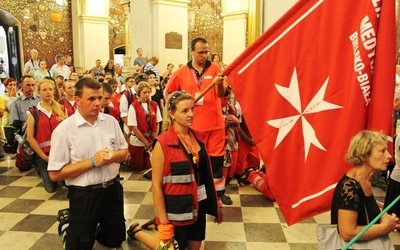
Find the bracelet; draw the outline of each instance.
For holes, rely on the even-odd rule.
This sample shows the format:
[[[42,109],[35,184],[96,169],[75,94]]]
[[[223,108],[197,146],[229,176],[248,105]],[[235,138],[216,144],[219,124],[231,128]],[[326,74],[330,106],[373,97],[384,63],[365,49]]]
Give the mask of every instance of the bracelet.
[[[94,159],[92,156],[90,159],[92,166],[92,168],[96,168],[94,161]]]

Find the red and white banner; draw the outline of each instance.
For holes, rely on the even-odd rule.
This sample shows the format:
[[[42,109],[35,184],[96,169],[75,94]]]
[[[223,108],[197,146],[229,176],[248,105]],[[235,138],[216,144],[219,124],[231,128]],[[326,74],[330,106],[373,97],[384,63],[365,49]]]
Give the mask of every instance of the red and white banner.
[[[348,1],[326,0],[301,0],[233,62],[225,71],[234,92],[243,110],[244,116],[267,168],[270,185],[288,225],[290,225],[330,209],[333,190],[337,182],[350,167],[344,160],[350,138],[362,129],[382,130],[391,135],[395,68],[395,0],[368,0]]]

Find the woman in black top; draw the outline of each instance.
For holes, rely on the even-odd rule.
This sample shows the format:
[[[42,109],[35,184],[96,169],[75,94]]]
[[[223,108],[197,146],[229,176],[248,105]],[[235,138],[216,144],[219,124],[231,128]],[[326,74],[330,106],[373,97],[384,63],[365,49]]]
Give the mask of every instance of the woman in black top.
[[[360,132],[352,138],[349,148],[346,155],[346,161],[350,164],[354,165],[339,181],[335,189],[331,209],[331,224],[338,224],[338,230],[340,235],[345,241],[349,241],[353,238],[370,222],[379,214],[383,206],[383,203],[376,201],[373,195],[372,186],[370,180],[371,175],[375,172],[386,170],[391,155],[387,150],[387,140],[385,135],[376,131],[365,131]],[[394,214],[390,215],[386,214],[361,237],[360,240],[369,240],[388,233],[395,230],[400,226],[398,217]]]

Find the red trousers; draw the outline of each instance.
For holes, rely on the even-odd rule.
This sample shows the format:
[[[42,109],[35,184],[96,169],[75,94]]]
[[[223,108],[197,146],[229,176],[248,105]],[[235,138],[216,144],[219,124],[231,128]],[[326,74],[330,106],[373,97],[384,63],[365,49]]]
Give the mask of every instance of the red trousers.
[[[129,161],[129,166],[132,170],[139,171],[140,171],[151,168],[150,155],[146,152],[144,147],[129,145],[130,158]]]
[[[231,151],[231,165],[228,167],[224,167],[223,172],[223,176],[224,174],[225,179],[230,178],[230,180],[234,176],[237,164],[238,151]]]
[[[243,140],[239,140],[238,153],[236,166],[235,173],[239,175],[242,175],[248,167],[253,167],[258,168],[260,164],[260,161],[258,149],[254,146],[250,146],[247,142]]]
[[[255,171],[251,171],[248,176],[248,181],[269,200],[274,201],[275,199],[274,195],[273,194],[270,189],[267,176],[266,174],[260,171],[259,172]]]

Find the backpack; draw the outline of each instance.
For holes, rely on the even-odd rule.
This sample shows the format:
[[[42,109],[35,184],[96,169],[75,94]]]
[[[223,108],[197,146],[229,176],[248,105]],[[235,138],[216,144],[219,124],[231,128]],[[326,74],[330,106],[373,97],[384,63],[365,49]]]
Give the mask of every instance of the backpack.
[[[124,94],[126,96],[128,103],[128,105],[133,104],[131,103],[137,99],[137,96],[133,94],[131,89],[129,88],[125,90],[120,94]]]
[[[16,158],[15,165],[21,172],[30,170],[32,166],[35,162],[36,157],[36,153],[30,154],[29,155],[28,151],[32,151],[34,152],[32,148],[30,147],[28,142],[26,138],[27,137],[26,126],[27,126],[26,121],[21,131],[21,134],[23,139],[23,143],[18,144],[18,149],[19,153],[17,153]],[[39,117],[38,110],[34,105],[33,107],[29,108],[29,112],[33,115],[34,121],[34,134],[36,135]]]
[[[128,104],[128,108],[133,102],[137,99],[137,96],[133,94],[131,89],[129,88],[125,89],[122,93],[121,91],[121,96],[124,95],[126,96]],[[124,122],[120,116],[119,123],[120,127],[123,132],[124,130]]]

